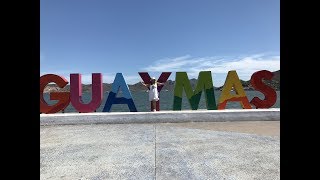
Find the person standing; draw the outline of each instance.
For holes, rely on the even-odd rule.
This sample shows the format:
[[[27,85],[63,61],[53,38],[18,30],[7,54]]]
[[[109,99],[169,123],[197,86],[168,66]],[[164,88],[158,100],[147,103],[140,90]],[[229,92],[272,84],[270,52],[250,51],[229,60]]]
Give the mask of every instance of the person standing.
[[[153,77],[150,79],[150,83],[146,84],[142,81],[141,82],[144,86],[149,87],[149,101],[153,102],[151,104],[151,111],[156,112],[156,103],[159,99],[159,95],[158,88],[157,90],[158,85],[162,85],[165,83],[160,83],[156,81],[155,77]]]

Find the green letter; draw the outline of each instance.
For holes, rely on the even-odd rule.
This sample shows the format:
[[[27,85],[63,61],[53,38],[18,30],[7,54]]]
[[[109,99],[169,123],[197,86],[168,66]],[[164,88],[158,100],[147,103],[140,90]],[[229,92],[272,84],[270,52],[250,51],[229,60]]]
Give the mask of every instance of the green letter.
[[[183,89],[184,89],[187,97],[191,106],[192,110],[197,110],[200,100],[203,89],[204,91],[205,89],[206,106],[208,110],[215,110],[217,109],[216,105],[215,100],[214,90],[212,80],[211,71],[201,71],[198,77],[198,81],[195,90],[193,91],[189,80],[186,72],[176,72],[176,79],[174,91],[174,97],[173,110],[181,110],[182,98]]]

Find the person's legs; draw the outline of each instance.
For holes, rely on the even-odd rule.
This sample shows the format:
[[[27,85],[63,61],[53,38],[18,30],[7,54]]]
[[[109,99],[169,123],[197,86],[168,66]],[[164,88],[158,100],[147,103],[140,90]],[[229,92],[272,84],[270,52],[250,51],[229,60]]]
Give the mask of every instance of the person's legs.
[[[151,102],[151,110],[152,112],[154,108],[153,104],[154,105],[152,100]]]
[[[152,102],[152,111],[156,111],[156,101],[154,99]]]

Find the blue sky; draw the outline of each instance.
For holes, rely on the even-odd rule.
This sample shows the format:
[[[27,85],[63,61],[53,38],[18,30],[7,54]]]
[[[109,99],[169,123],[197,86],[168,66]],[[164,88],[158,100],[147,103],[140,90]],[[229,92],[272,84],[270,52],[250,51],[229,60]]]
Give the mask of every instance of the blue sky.
[[[80,73],[84,84],[91,83],[91,73],[99,72],[103,74],[104,82],[111,83],[118,72],[122,72],[128,84],[135,83],[141,81],[138,72],[147,71],[152,76],[158,77],[162,71],[170,71],[174,73],[168,78],[174,80],[176,71],[187,71],[190,78],[197,78],[199,71],[211,70],[213,77],[214,86],[220,86],[224,84],[225,78],[229,70],[236,70],[241,80],[249,80],[253,72],[264,69],[272,71],[280,70],[280,4],[279,0],[168,0],[40,0],[40,75],[51,73],[61,75],[68,79],[71,73]]]

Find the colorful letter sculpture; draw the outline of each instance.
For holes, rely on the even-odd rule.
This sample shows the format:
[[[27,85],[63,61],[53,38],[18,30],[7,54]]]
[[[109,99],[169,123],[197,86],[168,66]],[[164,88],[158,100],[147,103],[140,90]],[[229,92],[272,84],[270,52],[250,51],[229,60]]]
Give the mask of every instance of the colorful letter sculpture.
[[[265,70],[261,70],[263,71],[258,71],[254,73],[251,77],[251,78],[250,82],[254,89],[263,93],[265,97],[264,100],[259,99],[258,97],[255,97],[249,102],[258,108],[269,108],[273,106],[276,102],[277,95],[275,90],[271,87],[268,86],[262,82],[262,78],[263,79],[271,80],[273,76],[273,73],[269,71]]]
[[[213,84],[211,71],[203,71],[199,72],[197,83],[193,91],[190,81],[186,72],[176,72],[176,76],[174,89],[173,106],[173,110],[177,111],[182,109],[182,105],[183,91],[184,91],[192,110],[196,110],[198,109],[202,93],[204,90],[207,110],[222,110],[226,108],[228,102],[239,102],[243,109],[252,109],[252,105],[256,108],[270,108],[276,103],[277,97],[277,93],[270,85],[266,84],[264,80],[271,80],[274,76],[272,72],[265,70],[258,71],[252,74],[250,82],[254,90],[261,92],[264,96],[264,99],[262,99],[255,97],[249,102],[240,80],[235,70],[228,72],[218,103],[216,105],[215,94]],[[82,93],[81,74],[70,74],[70,92],[52,92],[49,94],[50,100],[57,100],[58,102],[50,106],[45,100],[43,96],[45,87],[50,83],[55,83],[58,87],[63,88],[69,83],[64,77],[53,74],[47,74],[40,77],[40,113],[56,113],[66,108],[70,102],[77,111],[82,113],[95,112],[101,105],[103,98],[103,90],[102,73],[92,73],[92,97],[90,103],[84,103],[82,97]],[[133,112],[137,112],[137,109],[133,100],[131,93],[122,73],[117,73],[116,75],[109,94],[104,106],[103,112],[110,112],[111,108],[113,104],[127,104],[130,111]],[[171,72],[162,72],[157,81],[161,83],[165,83],[171,74]],[[138,72],[144,83],[149,84],[151,79],[148,72]],[[160,101],[157,101],[155,110],[160,111]],[[160,85],[159,84],[158,89],[159,95],[164,85]],[[122,97],[116,97],[121,91],[122,93]]]
[[[164,83],[165,83],[171,74],[171,72],[162,72],[160,76],[157,81],[157,82]],[[144,83],[149,84],[150,82],[151,77],[149,76],[148,72],[138,72],[140,76],[144,82]],[[158,100],[156,103],[156,110],[159,111],[160,111],[160,100]],[[163,87],[163,85],[159,85],[157,89],[158,89],[159,94],[159,98],[160,98],[160,92]],[[151,107],[151,103],[153,102],[150,102],[150,109]],[[148,89],[150,90],[149,86]]]
[[[181,110],[182,102],[182,97],[183,89],[184,89],[189,102],[191,106],[192,110],[197,110],[200,100],[203,89],[204,91],[206,101],[206,105],[208,110],[215,110],[217,109],[215,101],[215,97],[214,92],[211,71],[201,71],[198,76],[198,81],[195,90],[193,91],[189,80],[186,72],[176,72],[176,82],[174,90],[174,95],[173,110]]]
[[[224,85],[220,96],[218,107],[219,110],[224,109],[225,109],[227,102],[233,101],[231,102],[237,102],[239,101],[243,109],[251,109],[251,106],[246,95],[242,85],[236,71],[229,71]],[[233,89],[234,90],[236,94],[232,94],[229,92]]]
[[[51,106],[47,104],[43,97],[43,92],[45,88],[50,82],[54,82],[55,83],[61,88],[65,87],[68,83],[68,82],[64,77],[53,74],[47,74],[40,77],[40,112],[43,113],[49,114],[50,113],[56,113],[66,108],[70,102],[70,93],[68,92],[51,92],[50,95],[50,100],[58,100],[58,102],[54,105]]]
[[[85,113],[89,112],[93,112],[97,109],[98,109],[101,104],[103,97],[102,75],[101,73],[92,73],[92,99],[90,103],[86,104],[85,105],[82,101],[82,87],[81,74],[71,74],[70,77],[70,82],[71,86],[70,88],[71,96],[70,94],[71,102],[71,103],[75,109],[79,112]]]
[[[137,110],[128,87],[122,74],[123,73],[117,73],[113,83],[112,86],[111,92],[109,94],[107,100],[103,109],[103,112],[110,112],[112,104],[127,104],[131,112],[137,112]],[[121,88],[123,95],[123,97],[116,97],[116,96],[119,92]]]

